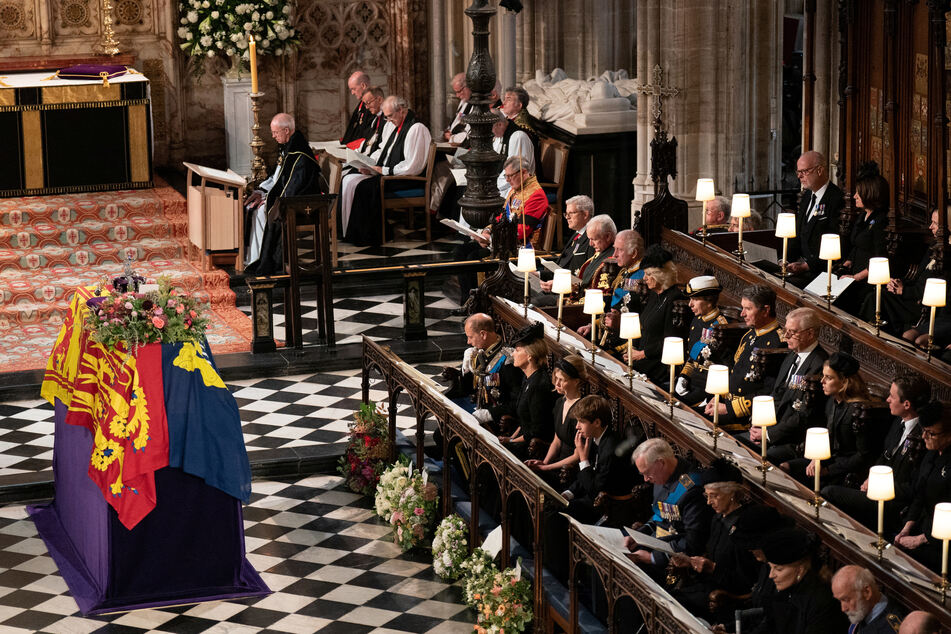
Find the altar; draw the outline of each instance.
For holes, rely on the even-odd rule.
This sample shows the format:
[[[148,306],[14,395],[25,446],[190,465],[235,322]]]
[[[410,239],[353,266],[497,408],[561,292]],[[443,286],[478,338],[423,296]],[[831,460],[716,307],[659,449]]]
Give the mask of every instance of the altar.
[[[107,80],[69,80],[57,78],[54,71],[0,74],[0,138],[5,140],[4,151],[0,153],[0,197],[8,197],[152,187],[152,129],[148,78],[133,70],[127,74]]]

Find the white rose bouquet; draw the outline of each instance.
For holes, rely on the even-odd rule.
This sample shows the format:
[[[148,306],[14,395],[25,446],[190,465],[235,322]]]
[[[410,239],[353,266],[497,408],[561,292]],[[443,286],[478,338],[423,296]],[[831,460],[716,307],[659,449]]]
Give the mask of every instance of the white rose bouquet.
[[[456,514],[445,517],[437,528],[432,544],[433,552],[433,566],[436,573],[444,579],[453,580],[459,577],[462,572],[461,565],[468,555],[468,528],[464,520]]]
[[[375,499],[375,506],[377,514],[386,521],[390,521],[394,510],[398,507],[401,495],[409,484],[409,468],[407,464],[397,462],[383,472],[380,477],[377,487]]]
[[[177,33],[181,41],[180,47],[188,55],[196,58],[233,57],[248,60],[248,41],[253,37],[257,43],[257,53],[261,55],[272,54],[278,56],[289,53],[292,49],[300,45],[299,35],[293,25],[294,5],[293,0],[180,0],[180,26]],[[202,64],[196,59],[195,74],[201,74]]]

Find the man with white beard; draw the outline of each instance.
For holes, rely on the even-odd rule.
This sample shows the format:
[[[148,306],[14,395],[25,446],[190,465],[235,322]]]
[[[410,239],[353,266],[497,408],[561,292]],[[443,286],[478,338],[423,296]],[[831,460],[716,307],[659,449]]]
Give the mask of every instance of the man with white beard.
[[[899,629],[904,613],[900,606],[883,595],[871,572],[867,569],[856,565],[846,565],[839,569],[832,578],[831,587],[834,597],[840,602],[842,611],[848,618],[851,624],[848,634],[893,634]]]

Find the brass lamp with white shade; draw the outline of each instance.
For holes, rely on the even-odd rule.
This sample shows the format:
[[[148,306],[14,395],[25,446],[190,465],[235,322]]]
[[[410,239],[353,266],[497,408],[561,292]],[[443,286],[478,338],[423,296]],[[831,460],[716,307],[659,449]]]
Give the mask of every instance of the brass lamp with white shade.
[[[939,278],[927,278],[922,300],[922,305],[930,307],[930,318],[928,336],[928,359],[930,360],[932,352],[934,330],[934,326],[937,308],[946,306],[946,281]]]
[[[776,425],[776,418],[775,405],[773,396],[768,395],[754,396],[752,403],[751,420],[751,425],[761,429],[761,464],[759,468],[763,476],[763,485],[766,485],[767,473],[769,469],[766,459],[767,453],[767,428]]]
[[[833,298],[832,291],[832,262],[841,259],[840,235],[828,233],[821,236],[820,249],[819,258],[827,261],[827,293],[823,298],[827,299],[827,306],[830,310]]]
[[[517,271],[524,273],[524,315],[527,319],[527,313],[530,295],[529,294],[529,273],[536,271],[535,254],[534,250],[529,244],[520,248],[518,252],[517,267]]]
[[[718,426],[719,407],[720,397],[729,393],[729,367],[719,364],[713,364],[708,368],[705,389],[706,393],[713,395],[713,444],[714,452],[717,452],[717,444],[720,433]]]
[[[884,502],[894,499],[895,495],[893,471],[891,467],[880,465],[870,467],[866,492],[868,499],[878,502],[878,541],[872,545],[877,548],[880,562],[883,558],[883,554],[886,544],[884,537]]]
[[[684,343],[682,338],[678,337],[665,337],[662,352],[661,362],[669,366],[670,370],[669,393],[670,414],[673,418],[674,397],[675,373],[676,366],[684,364]]]
[[[743,222],[745,218],[749,218],[751,214],[750,201],[749,194],[738,193],[733,195],[731,209],[731,217],[738,218],[738,247],[736,253],[739,261],[744,261],[745,255],[743,244]]]
[[[706,210],[707,206],[707,202],[715,198],[715,188],[713,179],[707,178],[699,178],[697,181],[696,195],[695,200],[702,201],[703,205],[702,243],[706,244],[707,232]]]
[[[881,287],[890,281],[889,260],[885,257],[874,257],[869,260],[867,283],[875,285],[876,291],[875,314],[875,319],[876,333],[880,336],[880,328],[882,324],[880,308],[881,306]]]
[[[796,213],[781,213],[777,215],[775,235],[783,240],[783,248],[781,265],[782,279],[783,286],[785,287],[787,274],[787,263],[788,239],[796,237]]]
[[[628,376],[631,387],[633,382],[633,340],[641,337],[641,328],[640,324],[639,313],[629,312],[622,312],[620,318],[620,324],[619,333],[620,339],[627,339],[628,363]]]
[[[949,586],[947,573],[948,569],[948,556],[949,540],[951,540],[951,503],[945,502],[936,504],[932,524],[932,537],[942,541],[942,563],[941,574],[942,580],[938,589],[942,592],[942,605],[945,601],[947,592]]]
[[[583,308],[583,314],[591,314],[591,360],[593,365],[595,360],[596,343],[597,316],[603,314],[605,309],[603,292],[599,289],[586,289],[585,294]]]
[[[821,461],[831,458],[831,451],[829,433],[828,429],[823,427],[807,428],[805,443],[804,457],[814,461],[815,470],[814,479],[814,498],[812,502],[816,509],[816,517],[819,518],[819,512],[822,501],[819,494],[820,486]]]
[[[571,271],[567,269],[555,269],[552,284],[552,292],[558,294],[559,298],[558,303],[558,323],[556,341],[560,341],[560,335],[563,328],[562,321],[563,303],[565,294],[570,293],[572,289],[571,278]]]

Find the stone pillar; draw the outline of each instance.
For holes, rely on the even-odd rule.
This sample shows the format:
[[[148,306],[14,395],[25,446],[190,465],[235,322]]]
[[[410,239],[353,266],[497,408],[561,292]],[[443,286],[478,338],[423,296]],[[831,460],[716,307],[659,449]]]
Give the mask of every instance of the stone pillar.
[[[430,0],[430,29],[431,55],[430,72],[432,89],[430,93],[430,110],[431,114],[430,127],[433,138],[442,138],[441,134],[448,124],[447,115],[447,52],[445,42],[445,21],[444,2],[440,0]]]
[[[516,77],[518,50],[516,40],[516,14],[508,10],[503,10],[499,13],[500,33],[498,55],[499,72],[498,79],[504,89],[519,83]]]
[[[653,133],[650,123],[650,100],[646,95],[640,94],[637,99],[637,171],[634,181],[634,198],[632,202],[631,219],[633,224],[635,211],[654,196],[653,185],[650,176],[650,143]],[[646,0],[637,3],[637,17],[636,21],[638,42],[636,76],[640,82],[645,83],[650,81],[651,70],[657,58],[656,52],[658,43],[659,13],[657,0]]]
[[[832,70],[836,38],[831,36],[836,32],[833,23],[834,3],[817,3],[815,33],[822,35],[817,37],[813,49],[815,56],[814,73],[816,77],[814,95],[813,118],[813,149],[820,151],[827,157],[831,157],[832,149],[830,139],[835,138],[830,134],[831,122],[831,107],[834,102]]]

